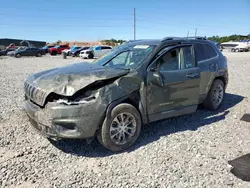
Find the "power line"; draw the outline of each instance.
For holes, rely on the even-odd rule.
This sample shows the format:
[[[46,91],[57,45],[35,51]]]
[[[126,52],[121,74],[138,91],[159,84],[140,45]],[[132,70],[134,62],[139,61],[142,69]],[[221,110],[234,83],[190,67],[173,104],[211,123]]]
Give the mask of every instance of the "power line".
[[[53,20],[55,20],[55,21],[59,19],[68,20],[75,20],[79,21],[84,20],[92,20],[90,21],[97,20],[105,20],[112,21],[110,20],[115,21],[131,21],[131,16],[130,18],[128,17],[126,18],[122,17],[124,18],[114,17],[92,17],[94,16],[89,17],[84,15],[77,15],[79,16],[75,15],[74,17],[68,16],[61,16],[55,15],[54,17],[53,15]],[[10,15],[5,13],[1,13],[0,11],[0,15],[4,16],[8,16],[9,17]],[[26,15],[30,17],[32,15]],[[32,16],[31,18],[33,18]]]
[[[23,24],[17,23],[14,23],[10,24],[0,24],[2,26],[21,26],[30,27],[28,26],[35,27],[53,27],[54,30],[54,27],[74,27],[79,28],[90,27],[94,27],[99,28],[97,27],[104,28],[114,28],[127,27],[131,28],[131,26],[126,26],[104,25],[60,25],[50,24],[52,25],[46,24]]]
[[[51,10],[47,9],[42,9],[38,7],[37,6],[34,10],[33,8],[34,12],[45,12],[58,13],[67,14],[65,13],[69,12],[74,10],[68,10],[70,9],[65,10],[61,9],[55,9]],[[24,9],[22,8],[14,7],[10,7],[12,8],[7,8],[8,11],[17,10],[24,11]],[[119,11],[118,13],[117,11],[117,14],[122,15],[128,15],[132,16],[131,15],[130,13],[123,13]],[[30,13],[33,11],[30,11],[26,13]],[[93,9],[93,11],[96,11],[96,9]],[[109,13],[113,13],[111,12],[109,11]]]

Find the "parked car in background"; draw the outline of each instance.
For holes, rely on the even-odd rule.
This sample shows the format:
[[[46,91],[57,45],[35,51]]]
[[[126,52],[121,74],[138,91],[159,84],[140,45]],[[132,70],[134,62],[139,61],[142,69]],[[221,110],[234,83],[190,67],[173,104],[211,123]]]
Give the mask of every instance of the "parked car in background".
[[[244,44],[239,44],[239,45],[232,48],[231,49],[232,52],[248,52],[250,47],[248,45]]]
[[[0,56],[6,56],[8,52],[11,52],[16,50],[16,48],[7,48],[7,49],[0,51]]]
[[[48,50],[51,55],[54,55],[61,54],[63,50],[68,49],[70,49],[69,45],[57,45],[51,48],[48,49],[50,50]]]
[[[81,63],[53,69],[34,74],[27,78],[24,84],[25,98],[24,108],[33,126],[47,137],[53,138],[88,139],[96,136],[102,145],[111,151],[120,151],[129,148],[137,139],[141,131],[142,125],[172,117],[193,113],[197,110],[199,103],[209,110],[217,110],[222,104],[228,83],[228,74],[227,59],[213,42],[205,39],[189,38],[179,38],[167,37],[160,40],[140,40],[120,45],[110,52],[91,63]]]
[[[17,58],[19,58],[23,56],[33,56],[40,57],[45,54],[44,53],[44,52],[38,48],[34,48],[24,47],[26,48],[21,48],[17,50],[13,51],[13,53],[8,53],[8,55],[13,56]]]
[[[87,59],[85,58],[91,59],[95,57],[97,58],[103,55],[112,50],[112,47],[110,46],[101,45],[97,46],[94,46],[86,50],[81,51],[80,53],[80,57],[84,58]]]
[[[78,46],[73,46],[71,47],[69,48],[71,49],[66,49],[62,51],[62,53],[66,53],[68,57],[70,54],[71,56],[71,52],[77,49],[78,49],[82,48]]]
[[[44,50],[44,54],[48,53],[49,48],[55,47],[53,46],[45,46],[41,48],[40,48],[43,52]]]
[[[72,50],[70,55],[74,57],[78,57],[79,56],[81,51],[87,50],[91,47],[80,47],[80,48],[73,50]]]
[[[27,48],[26,46],[19,46],[21,47],[17,47],[14,51],[11,51],[7,52],[7,55],[10,56],[14,56],[14,55],[16,51],[20,51]]]
[[[240,42],[228,41],[230,42],[225,42],[220,44],[220,45],[224,51],[225,50],[235,52],[244,52],[249,51],[250,47],[250,44],[245,42]]]

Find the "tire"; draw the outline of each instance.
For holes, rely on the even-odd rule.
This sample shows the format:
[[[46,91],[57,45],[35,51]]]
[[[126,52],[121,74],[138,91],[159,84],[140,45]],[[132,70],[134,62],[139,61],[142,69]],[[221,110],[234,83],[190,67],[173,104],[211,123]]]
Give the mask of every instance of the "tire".
[[[215,79],[211,87],[209,92],[208,93],[207,97],[202,105],[206,108],[210,110],[217,110],[221,105],[224,99],[225,91],[225,86],[222,80],[218,79]],[[218,91],[221,90],[220,92]],[[218,94],[219,93],[221,94]]]
[[[99,141],[103,146],[109,150],[114,151],[116,152],[125,150],[134,144],[138,137],[140,133],[141,129],[141,118],[140,114],[137,109],[133,106],[129,104],[125,103],[122,103],[113,108],[111,112],[110,118],[105,117],[105,118],[102,125],[98,131],[97,133],[97,137]],[[122,115],[124,119],[123,123],[125,123],[128,118],[129,118],[132,123],[128,124],[126,124],[130,126],[119,125],[117,122],[122,119],[121,118],[121,114]],[[123,139],[122,139],[119,139],[119,135],[124,135]],[[112,126],[113,128],[113,133],[112,133],[111,128]],[[113,134],[114,137],[112,139],[111,134]],[[124,133],[118,133],[119,131]],[[127,132],[122,132],[125,130]],[[120,141],[120,143],[118,143],[120,144],[116,143]],[[115,128],[113,127],[116,126]]]
[[[236,47],[235,52],[239,52],[241,51],[237,48]]]
[[[35,56],[40,57],[43,55],[41,53],[36,53],[38,54]]]
[[[52,51],[50,54],[53,56],[57,55],[57,51]]]
[[[21,53],[20,55],[19,53],[15,55],[16,58],[20,58],[21,57]]]
[[[93,59],[94,57],[93,53],[90,53],[88,56],[89,59]]]

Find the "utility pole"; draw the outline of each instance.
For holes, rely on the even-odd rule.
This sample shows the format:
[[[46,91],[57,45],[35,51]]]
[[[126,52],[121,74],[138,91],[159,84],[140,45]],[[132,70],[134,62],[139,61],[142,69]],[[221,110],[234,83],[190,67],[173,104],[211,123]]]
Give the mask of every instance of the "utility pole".
[[[134,15],[133,13],[134,19],[134,26],[133,24],[134,28],[134,40],[136,40],[136,9],[134,7]]]
[[[187,38],[189,35],[189,30],[187,33]]]
[[[196,27],[195,34],[195,38],[197,35],[197,29]]]

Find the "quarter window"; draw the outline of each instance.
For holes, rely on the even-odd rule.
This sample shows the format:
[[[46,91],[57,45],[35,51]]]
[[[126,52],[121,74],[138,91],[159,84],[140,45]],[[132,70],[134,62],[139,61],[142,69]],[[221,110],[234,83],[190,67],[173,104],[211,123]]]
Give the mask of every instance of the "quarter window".
[[[213,47],[209,45],[205,44],[204,45],[205,52],[206,54],[206,58],[209,59],[217,56],[217,54]]]

